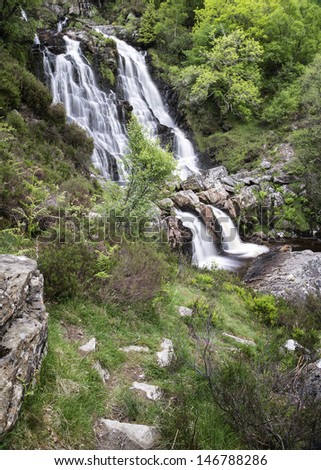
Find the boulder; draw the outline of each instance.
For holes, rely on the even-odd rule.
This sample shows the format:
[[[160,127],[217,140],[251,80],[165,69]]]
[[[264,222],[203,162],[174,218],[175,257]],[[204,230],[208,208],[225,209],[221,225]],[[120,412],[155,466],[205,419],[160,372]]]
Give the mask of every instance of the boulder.
[[[227,169],[223,166],[219,166],[214,168],[207,170],[202,173],[203,177],[203,185],[205,189],[211,189],[209,188],[215,187],[215,183],[220,179],[228,177],[228,174]]]
[[[160,434],[156,427],[137,424],[123,423],[115,420],[103,419],[99,419],[95,426],[95,433],[98,446],[98,449],[103,450],[146,450],[155,448],[159,442]]]
[[[170,216],[163,220],[163,224],[167,232],[167,238],[169,243],[171,247],[174,251],[183,253],[186,257],[192,257],[193,251],[193,247],[192,243],[193,239],[193,235],[191,229],[184,226],[182,221],[178,217]]]
[[[256,259],[246,273],[244,279],[247,284],[259,291],[272,294],[294,302],[300,302],[304,303],[310,294],[320,296],[321,294],[321,253],[315,253],[309,250],[300,252],[282,251],[272,251],[262,255]]]
[[[200,201],[197,195],[191,190],[185,190],[183,191],[177,192],[172,198],[173,201],[176,206],[180,209],[184,211],[184,210],[193,211],[198,211]]]
[[[36,262],[24,256],[0,255],[0,435],[11,429],[17,420],[19,412],[25,393],[32,384],[36,371],[40,368],[42,360],[46,351],[47,341],[47,322],[48,316],[43,301],[43,277],[38,271]]]

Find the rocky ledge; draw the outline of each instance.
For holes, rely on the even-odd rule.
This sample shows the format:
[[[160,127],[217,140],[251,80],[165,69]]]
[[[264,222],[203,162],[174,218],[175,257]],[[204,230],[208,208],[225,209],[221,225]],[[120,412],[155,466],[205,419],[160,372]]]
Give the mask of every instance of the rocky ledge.
[[[309,250],[299,252],[284,251],[286,252],[272,251],[259,257],[250,267],[245,276],[244,281],[249,285],[259,291],[281,297],[291,301],[305,301],[309,295],[321,296],[321,253],[315,253]]]
[[[24,256],[0,255],[0,435],[12,428],[16,421],[23,399],[32,383],[39,368],[46,349],[47,341],[47,314],[43,301],[43,277],[38,271],[36,262]]]

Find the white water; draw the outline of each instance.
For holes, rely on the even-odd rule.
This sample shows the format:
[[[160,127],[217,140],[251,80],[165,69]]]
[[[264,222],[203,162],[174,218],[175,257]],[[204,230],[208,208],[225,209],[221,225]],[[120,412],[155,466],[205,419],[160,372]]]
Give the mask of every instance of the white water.
[[[34,35],[34,40],[33,45],[36,46],[40,46],[40,40],[37,34]]]
[[[98,88],[93,71],[80,51],[80,43],[64,36],[67,49],[66,54],[55,55],[46,50],[44,54],[44,68],[46,76],[50,83],[54,103],[60,102],[64,103],[68,119],[76,122],[87,131],[94,141],[94,150],[92,158],[93,163],[101,172],[104,177],[116,180],[124,180],[125,174],[122,163],[122,158],[126,151],[127,145],[127,136],[123,118],[117,106],[116,95],[112,92],[108,95]]]
[[[221,239],[222,247],[224,252],[230,255],[234,255],[243,258],[254,258],[265,252],[270,250],[265,246],[259,245],[252,243],[244,243],[240,238],[238,231],[230,217],[225,213],[219,209],[213,206],[210,206],[216,219],[221,227]]]
[[[68,25],[68,21],[69,21],[67,17],[63,18],[65,19],[59,21],[57,25],[57,33],[63,32],[61,31]]]
[[[196,172],[199,172],[197,164],[197,157],[192,144],[186,137],[183,131],[179,129],[167,110],[165,106],[158,90],[150,76],[144,55],[125,42],[113,36],[104,35],[111,38],[116,42],[118,51],[120,57],[119,64],[118,78],[124,97],[130,104],[140,123],[147,128],[152,136],[157,136],[158,127],[158,123],[169,128],[172,131],[174,139],[174,154],[178,162],[178,172],[182,179],[184,179]]]
[[[28,22],[28,17],[26,11],[21,8],[20,7],[21,13],[21,19],[27,22]]]
[[[193,254],[192,263],[200,268],[206,268],[210,269],[214,267],[221,269],[236,270],[241,266],[241,262],[235,259],[220,255],[219,253],[212,235],[210,235],[204,222],[192,212],[182,211],[176,208],[176,217],[182,220],[183,225],[191,230],[193,234]]]

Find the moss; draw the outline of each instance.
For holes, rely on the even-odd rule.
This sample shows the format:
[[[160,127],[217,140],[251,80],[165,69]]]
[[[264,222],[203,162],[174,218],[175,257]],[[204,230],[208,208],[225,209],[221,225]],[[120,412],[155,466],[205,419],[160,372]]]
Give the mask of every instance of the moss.
[[[108,84],[112,87],[114,87],[116,82],[116,78],[113,72],[106,64],[101,62],[99,65],[99,69],[100,73],[104,80],[106,80]]]

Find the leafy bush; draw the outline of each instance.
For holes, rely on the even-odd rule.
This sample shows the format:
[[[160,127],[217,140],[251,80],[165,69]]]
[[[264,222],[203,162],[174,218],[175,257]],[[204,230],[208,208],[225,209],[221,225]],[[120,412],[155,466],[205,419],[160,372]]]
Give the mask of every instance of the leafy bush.
[[[124,303],[139,302],[145,302],[153,299],[160,290],[164,281],[169,277],[169,269],[164,256],[153,244],[146,244],[139,242],[132,243],[126,242],[121,245],[119,249],[114,251],[112,260],[110,260],[111,266],[108,279],[103,281],[103,284],[100,290],[100,296],[104,302],[112,299],[118,302]]]
[[[44,290],[46,300],[54,302],[67,299],[77,295],[82,295],[85,293],[89,283],[92,279],[95,273],[96,267],[96,261],[92,252],[87,245],[82,243],[68,244],[58,244],[54,243],[43,246],[41,249],[38,261],[39,268],[44,276],[45,284]]]
[[[5,115],[11,110],[18,107],[20,103],[20,98],[21,98],[19,89],[16,82],[13,79],[12,75],[6,70],[2,70],[0,73],[0,115]]]
[[[15,129],[19,135],[23,135],[26,134],[27,130],[27,126],[24,119],[21,114],[18,111],[14,110],[7,115],[7,123]]]
[[[51,104],[48,110],[48,120],[55,125],[60,129],[64,128],[64,127],[66,123],[66,113],[64,105],[61,103],[53,103],[55,104]]]
[[[33,74],[24,69],[22,69],[20,78],[21,94],[22,99],[28,106],[31,109],[39,116],[44,116],[48,113],[48,108],[52,100],[51,94],[45,85],[38,80]]]

